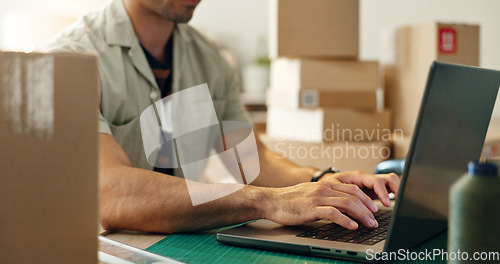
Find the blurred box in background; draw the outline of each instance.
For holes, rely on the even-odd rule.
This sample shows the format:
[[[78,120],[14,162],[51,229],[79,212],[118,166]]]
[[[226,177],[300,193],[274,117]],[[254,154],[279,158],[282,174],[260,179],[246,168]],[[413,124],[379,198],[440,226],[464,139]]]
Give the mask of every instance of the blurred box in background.
[[[270,54],[271,60],[270,88],[266,94],[267,115],[266,135],[261,138],[269,148],[300,165],[324,168],[333,165],[342,170],[364,170],[373,172],[376,165],[390,157],[391,137],[390,110],[384,110],[383,101],[380,95],[379,66],[377,61],[358,61],[359,9],[359,0],[314,0],[310,1],[292,0],[274,0],[271,4]]]
[[[372,116],[378,107],[377,103],[378,75],[378,63],[374,61],[363,61],[309,60],[280,58],[272,61],[271,68],[271,86],[267,94],[266,102],[268,106],[273,108],[273,115],[279,112],[285,119],[270,117],[267,122],[296,122],[300,122],[291,116],[295,114],[302,115],[296,109],[301,108],[336,108],[334,118],[328,120],[343,124],[348,119],[353,117],[357,118],[360,114],[356,116],[351,115],[358,110],[368,110]],[[365,128],[362,122],[367,120],[367,118],[349,122],[357,127]],[[284,130],[295,127],[291,124],[290,126],[281,126]],[[275,135],[275,130],[269,130],[269,135]],[[332,109],[325,111],[332,114]],[[276,127],[276,123],[271,126]]]
[[[0,193],[2,202],[0,204],[0,263],[97,263],[97,138],[98,78],[97,57],[89,55],[65,54],[49,54],[0,52],[0,104],[0,144],[2,148],[0,155]]]
[[[284,57],[306,57],[355,58],[358,56],[359,6],[359,0],[270,0],[270,29],[269,36],[270,46],[269,53],[271,58]]]
[[[312,60],[280,58],[272,61],[271,66],[271,86],[267,94],[267,105],[274,107],[297,108],[334,107],[359,108],[357,109],[373,110],[377,109],[378,67],[378,63],[374,61],[358,61]]]
[[[363,170],[369,172],[373,172],[377,164],[390,158],[391,141],[355,142],[327,142],[315,143],[296,141],[280,140],[263,134],[259,137],[265,145],[279,157],[287,159],[301,166],[308,166],[315,167],[319,169],[323,169],[333,165],[342,171]]]
[[[289,109],[269,107],[267,115],[267,134],[271,137],[309,142],[336,141],[380,141],[383,137],[390,141],[390,110],[385,110],[381,112],[373,111],[363,111],[345,108],[329,108],[307,109]]]
[[[402,129],[407,136],[413,133],[430,66],[433,61],[437,61],[476,66],[479,66],[479,26],[475,25],[447,24],[439,23],[428,23],[398,28],[394,33],[395,51],[394,61],[384,66],[385,84],[385,105],[393,111],[393,124],[395,129]]]
[[[248,111],[248,114],[253,125],[254,130],[256,133],[257,134],[266,132],[266,121],[267,111],[265,110],[261,111]]]
[[[378,108],[377,99],[377,91],[339,92],[320,91],[312,89],[308,90],[304,89],[299,91],[289,90],[280,90],[271,88],[267,92],[266,101],[267,105],[274,107],[289,108],[295,109],[300,108],[334,107],[345,108],[351,108],[374,111]]]
[[[378,62],[374,61],[338,60],[320,60],[279,58],[271,61],[271,78],[270,85],[272,89],[296,91],[307,89],[308,90],[312,89],[320,91],[337,92],[369,92],[376,91],[379,85],[379,77]]]
[[[401,133],[393,133],[392,136],[392,158],[397,159],[402,159],[406,158],[408,151],[409,151],[412,138],[412,135],[409,135]]]

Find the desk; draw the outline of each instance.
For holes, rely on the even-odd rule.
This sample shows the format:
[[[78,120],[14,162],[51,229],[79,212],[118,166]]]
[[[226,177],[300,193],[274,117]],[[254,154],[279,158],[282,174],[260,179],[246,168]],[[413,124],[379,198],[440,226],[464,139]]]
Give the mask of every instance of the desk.
[[[196,264],[199,263],[243,263],[305,263],[309,264],[322,263],[355,263],[351,262],[333,259],[291,254],[247,248],[237,247],[220,244],[216,241],[214,233],[210,234],[205,233],[193,234],[172,235],[168,237],[162,235],[125,232],[119,232],[106,236],[109,238],[147,250],[151,252],[170,257],[188,263]],[[426,250],[439,249],[446,249],[446,232],[433,238],[415,249],[417,252]],[[419,261],[419,263],[445,263],[445,261]],[[413,261],[406,262],[402,261],[392,263],[415,263]]]
[[[135,247],[141,249],[145,249],[149,247],[163,239],[167,237],[166,235],[158,234],[145,233],[130,231],[120,231],[116,232],[105,232],[101,234],[107,238],[111,239],[118,242]]]
[[[99,234],[107,237],[108,238],[116,241],[122,243],[141,249],[145,249],[149,247],[163,239],[167,237],[166,235],[159,234],[145,233],[132,231],[128,231],[108,232],[101,228],[99,231]],[[387,207],[383,206],[379,200],[374,200],[375,205],[379,208],[383,208],[387,209]],[[391,210],[394,206],[394,200],[391,203]]]
[[[279,261],[281,263],[306,263],[310,264],[317,263],[354,263],[350,262],[332,259],[290,254],[254,249],[242,248],[219,244],[215,239],[215,235],[203,233],[197,234],[173,235],[169,236],[158,234],[151,234],[128,231],[122,231],[113,233],[104,233],[103,235],[113,240],[142,249],[161,254],[189,263],[210,263],[214,262],[221,263],[274,263]],[[428,241],[415,250],[435,249],[433,248],[446,249],[446,234],[441,234],[436,237]],[[419,261],[419,263],[440,263],[436,261]],[[406,263],[404,262],[393,262],[396,263]]]

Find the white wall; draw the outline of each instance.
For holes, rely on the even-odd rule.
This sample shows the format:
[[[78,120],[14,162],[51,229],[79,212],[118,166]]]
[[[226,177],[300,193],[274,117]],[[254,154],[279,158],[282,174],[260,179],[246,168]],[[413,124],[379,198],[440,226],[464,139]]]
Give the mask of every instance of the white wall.
[[[500,69],[500,18],[499,14],[500,6],[500,1],[496,0],[380,0],[361,0],[360,16],[361,18],[360,37],[361,57],[365,59],[377,59],[379,54],[380,46],[380,33],[383,29],[401,25],[432,21],[436,20],[444,22],[449,22],[470,23],[479,24],[481,28],[480,37],[480,62],[481,66],[491,68]]]
[[[500,1],[496,0],[360,0],[360,57],[363,59],[379,59],[381,48],[380,34],[382,30],[394,28],[396,26],[425,22],[436,20],[444,22],[465,23],[472,23],[480,25],[480,66],[500,70],[500,17],[499,13],[500,7]],[[495,120],[500,120],[500,96],[497,100],[493,114]]]
[[[500,70],[500,0],[360,0],[360,58],[366,60],[379,59],[381,41],[380,36],[382,31],[406,24],[412,24],[437,20],[442,22],[469,23],[479,24],[481,28],[480,37],[480,66]],[[234,51],[237,55],[241,64],[247,64],[255,55],[255,45],[257,36],[261,34],[267,34],[267,18],[260,14],[268,14],[268,0],[203,0],[195,14],[192,25],[205,29],[206,33],[216,39],[220,43]],[[494,115],[500,119],[500,97]]]
[[[264,49],[267,51],[268,17],[268,0],[202,0],[195,12],[190,24],[204,32],[207,35],[214,39],[222,46],[234,52],[238,58],[239,65],[243,65],[254,60],[258,52],[257,47],[259,42],[264,42]]]
[[[17,44],[21,41],[26,41],[33,37],[33,41],[24,44],[35,44],[35,48],[38,47],[37,44],[46,42],[56,32],[66,24],[70,23],[89,11],[97,9],[104,4],[107,0],[46,0],[42,1],[28,0],[0,0],[0,48],[7,49]],[[16,39],[6,40],[3,39],[5,33],[9,34],[17,31],[19,33],[13,37]],[[26,18],[23,23],[18,24],[18,19]],[[49,26],[52,28],[42,29],[39,27]],[[8,21],[12,22],[7,25],[3,23]],[[30,30],[30,23],[35,23]],[[5,28],[9,28],[10,32],[6,32]],[[43,36],[44,33],[49,35]],[[42,20],[46,17],[46,21]],[[15,49],[20,49],[22,46]]]
[[[380,32],[384,29],[400,25],[423,22],[434,20],[456,22],[477,23],[481,24],[481,66],[500,69],[500,17],[497,12],[500,8],[500,1],[496,0],[360,0],[360,58],[365,59],[377,59],[379,54]],[[194,17],[190,23],[194,26],[202,30],[223,46],[233,51],[238,57],[241,64],[245,64],[254,59],[257,54],[256,47],[260,37],[267,36],[268,28],[268,0],[202,0],[195,13]],[[17,10],[64,16],[78,16],[102,6],[107,0],[47,0],[43,1],[27,0],[0,0],[0,22],[7,11]]]
[[[360,59],[378,59],[381,31],[402,25],[411,24],[436,20],[444,22],[473,23],[481,25],[481,66],[500,69],[500,16],[498,12],[500,8],[500,1],[496,0],[360,0]],[[268,12],[268,0],[253,0],[249,1],[237,0],[203,0],[197,9],[191,24],[204,30],[206,34],[218,40],[218,42],[231,49],[235,52],[243,63],[248,62],[255,54],[256,38],[260,35],[267,34]]]
[[[500,0],[360,0],[360,59],[379,59],[380,34],[382,30],[400,25],[437,20],[447,22],[479,23],[481,27],[481,66],[500,70],[500,14],[499,16]],[[202,30],[223,46],[231,50],[237,55],[240,66],[248,63],[254,59],[257,54],[257,45],[259,37],[268,35],[268,0],[202,0],[191,22],[192,25]],[[68,16],[78,16],[101,6],[106,0],[47,0],[43,1],[27,0],[0,0],[0,22],[5,13],[10,10],[22,10]]]

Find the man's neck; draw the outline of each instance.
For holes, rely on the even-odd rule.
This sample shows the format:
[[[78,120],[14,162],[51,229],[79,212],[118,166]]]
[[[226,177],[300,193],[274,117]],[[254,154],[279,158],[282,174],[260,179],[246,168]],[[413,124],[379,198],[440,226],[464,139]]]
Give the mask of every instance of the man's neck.
[[[164,62],[165,58],[165,47],[169,39],[173,33],[175,23],[167,20],[152,12],[140,4],[139,1],[128,0],[124,0],[125,7],[130,17],[136,34],[141,44],[159,61]]]

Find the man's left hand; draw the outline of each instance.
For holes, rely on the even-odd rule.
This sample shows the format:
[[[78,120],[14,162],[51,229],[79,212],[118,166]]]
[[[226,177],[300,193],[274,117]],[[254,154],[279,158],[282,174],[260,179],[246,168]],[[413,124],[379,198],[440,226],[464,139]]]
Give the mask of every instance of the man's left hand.
[[[395,173],[374,175],[363,171],[345,171],[347,172],[329,173],[324,175],[319,181],[327,181],[334,184],[352,184],[357,186],[373,199],[378,197],[384,206],[390,207],[391,203],[389,197],[389,192],[393,192],[397,197],[400,181],[399,177]]]

